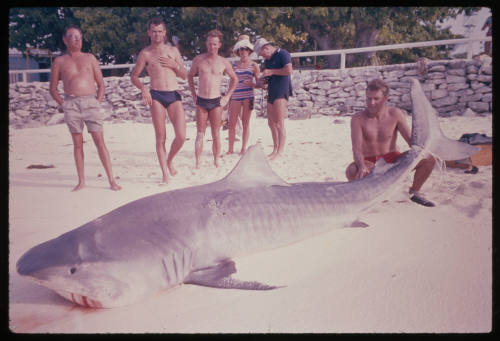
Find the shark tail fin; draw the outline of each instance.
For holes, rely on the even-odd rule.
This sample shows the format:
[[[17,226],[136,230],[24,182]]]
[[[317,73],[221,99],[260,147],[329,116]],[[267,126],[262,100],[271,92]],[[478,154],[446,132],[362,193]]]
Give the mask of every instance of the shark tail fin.
[[[411,95],[413,112],[412,127],[411,145],[420,147],[429,153],[438,157],[442,160],[457,160],[466,158],[475,154],[480,148],[455,140],[451,140],[444,135],[440,127],[436,111],[427,98],[418,80],[412,79]]]

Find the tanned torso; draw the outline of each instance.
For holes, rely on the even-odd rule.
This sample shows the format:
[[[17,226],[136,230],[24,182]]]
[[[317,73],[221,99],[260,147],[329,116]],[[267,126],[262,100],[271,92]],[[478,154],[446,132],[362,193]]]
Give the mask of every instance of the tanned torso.
[[[86,53],[80,53],[76,54],[59,56],[54,62],[59,72],[59,76],[63,83],[64,93],[68,95],[79,96],[92,95],[96,94],[96,85],[95,80],[99,77],[96,73],[95,68],[97,65],[97,61],[93,55]]]
[[[354,124],[358,124],[361,129],[362,137],[362,144],[361,149],[364,157],[373,156],[380,156],[397,150],[397,135],[399,130],[405,140],[409,141],[409,130],[406,124],[401,123],[404,118],[402,112],[398,108],[392,107],[386,107],[386,110],[379,115],[375,116],[368,115],[366,111],[360,112],[353,116]]]
[[[196,57],[197,60],[192,62],[198,67],[196,67],[199,79],[198,82],[198,91],[197,95],[203,98],[209,99],[221,96],[221,91],[220,93],[222,78],[227,65],[225,64],[226,60],[222,57],[217,55],[215,56],[210,56],[206,53]]]
[[[150,46],[141,51],[142,56],[145,63],[145,67],[150,78],[150,88],[155,90],[164,91],[171,91],[178,90],[178,84],[174,70],[170,68],[161,66],[159,61],[159,57],[164,57],[176,60],[180,63],[182,63],[180,56],[176,48],[165,44],[157,46]]]

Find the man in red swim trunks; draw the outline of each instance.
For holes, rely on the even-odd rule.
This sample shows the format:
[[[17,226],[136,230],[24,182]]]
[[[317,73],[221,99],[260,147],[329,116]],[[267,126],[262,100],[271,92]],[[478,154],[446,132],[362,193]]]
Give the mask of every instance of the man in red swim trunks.
[[[382,157],[388,163],[395,163],[400,156],[404,154],[398,151],[396,143],[398,132],[410,146],[411,131],[400,108],[386,106],[389,94],[389,87],[382,79],[374,79],[368,83],[366,91],[366,109],[355,114],[351,120],[351,136],[354,160],[346,170],[346,175],[349,181],[361,178],[370,173],[376,161]],[[431,173],[435,164],[435,159],[430,156],[420,161],[416,166],[413,183],[409,190],[411,200],[419,204],[430,207],[435,205],[418,192]]]

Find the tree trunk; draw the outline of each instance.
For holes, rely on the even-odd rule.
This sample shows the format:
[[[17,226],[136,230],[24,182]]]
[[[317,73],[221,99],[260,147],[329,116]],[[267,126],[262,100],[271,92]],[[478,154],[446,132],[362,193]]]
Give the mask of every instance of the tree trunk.
[[[368,26],[359,20],[355,20],[355,48],[364,47],[375,46],[379,34],[379,30],[374,27]],[[361,57],[358,56],[361,55],[362,61],[362,65],[376,65],[378,59],[375,51],[358,54],[353,54],[347,55],[346,60],[347,64],[350,65],[357,59]]]
[[[306,30],[317,43],[320,50],[330,50],[338,48],[336,45],[335,40],[329,33],[324,34],[320,34],[318,30],[312,28],[308,20],[307,19],[303,19],[304,26]],[[328,68],[333,69],[340,68],[340,55],[329,55],[325,57],[327,57],[328,63]],[[331,43],[334,42],[334,44]]]

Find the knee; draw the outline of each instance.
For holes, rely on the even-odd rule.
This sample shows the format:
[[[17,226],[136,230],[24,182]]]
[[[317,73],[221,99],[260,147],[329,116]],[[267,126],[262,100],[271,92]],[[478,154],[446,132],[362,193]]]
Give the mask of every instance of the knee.
[[[228,121],[229,127],[230,129],[234,129],[236,127],[237,121],[237,116],[233,116],[235,117],[230,117],[229,122]]]
[[[166,141],[166,134],[157,134],[156,137],[156,142],[157,144],[161,144],[164,145]]]
[[[196,140],[202,140],[204,137],[205,133],[201,131],[198,131],[196,136]]]
[[[432,169],[435,165],[436,164],[436,160],[432,156],[428,156],[428,157],[422,160],[422,163],[424,167],[428,169]]]
[[[219,138],[220,134],[220,130],[218,129],[213,129],[212,132],[212,136],[214,139],[214,140]]]
[[[83,138],[75,138],[74,137],[73,142],[74,149],[83,149]]]
[[[179,143],[183,143],[182,144],[186,141],[186,134],[184,133],[180,133],[175,136],[175,140]]]
[[[98,133],[92,133],[92,137],[95,144],[98,148],[105,147],[104,139],[102,134]]]
[[[351,163],[346,169],[345,173],[347,178],[349,182],[350,181],[354,180],[356,172],[357,172],[357,167],[355,163]]]

